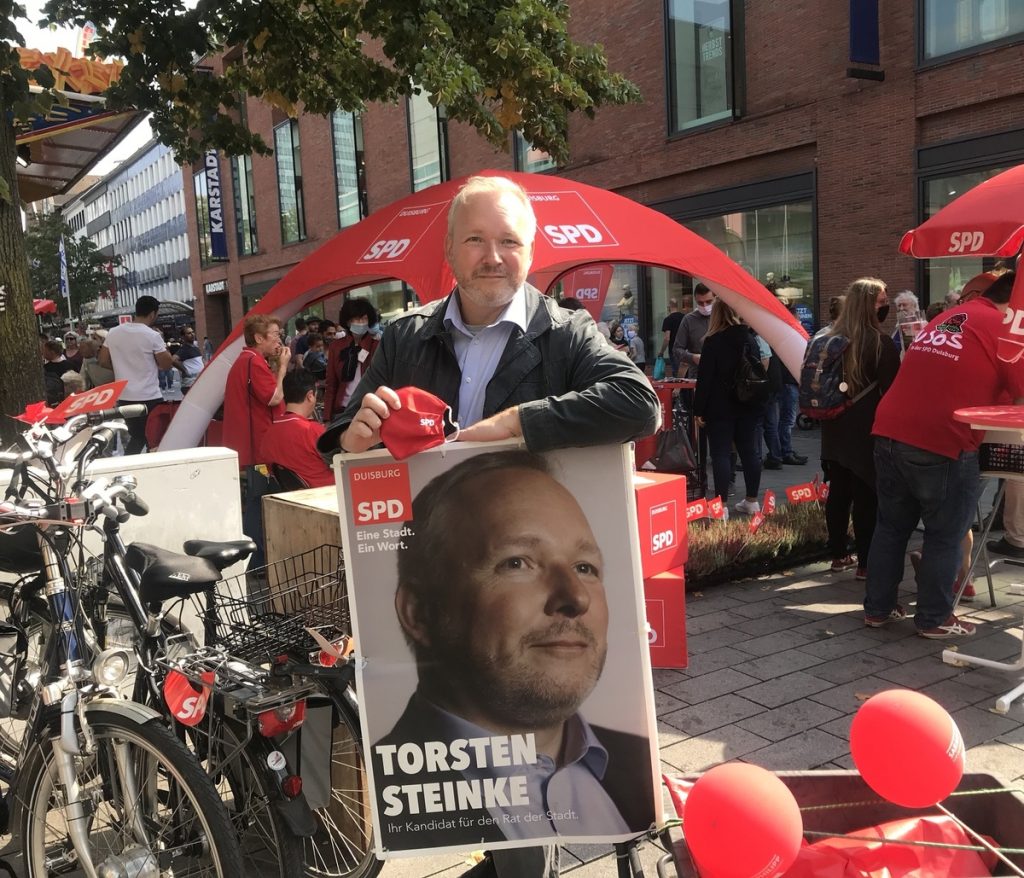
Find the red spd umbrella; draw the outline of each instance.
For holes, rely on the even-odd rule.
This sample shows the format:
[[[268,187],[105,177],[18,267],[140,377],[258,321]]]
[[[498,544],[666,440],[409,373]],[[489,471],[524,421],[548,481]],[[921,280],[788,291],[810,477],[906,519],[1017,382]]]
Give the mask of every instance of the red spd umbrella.
[[[930,258],[968,256],[1011,257],[1019,253],[1024,242],[1024,164],[995,176],[964,193],[917,228],[906,233],[900,244],[901,252],[919,258]],[[1016,363],[1024,359],[1024,273],[1018,271],[1010,302],[1011,315],[1004,324],[1006,335],[999,339],[997,356],[1005,362]]]
[[[33,302],[34,311],[35,315],[39,315],[57,312],[57,306],[54,301],[46,299],[34,299]]]
[[[976,256],[1009,257],[1017,254],[1024,243],[1024,164],[990,178],[960,196],[917,228],[906,233],[900,244],[901,252],[919,258],[932,258],[956,256]]]
[[[578,267],[606,263],[640,263],[687,273],[716,292],[770,343],[793,374],[798,374],[806,344],[806,332],[775,296],[716,247],[659,212],[620,195],[557,176],[483,170],[482,176],[505,176],[519,183],[528,193],[538,221],[530,281],[544,293],[562,276]],[[430,187],[397,201],[341,232],[297,265],[262,298],[249,314],[273,313],[286,320],[311,303],[354,287],[396,279],[408,283],[424,303],[448,295],[456,284],[444,257],[448,208],[467,177]],[[242,348],[240,321],[191,389],[172,422],[161,447],[167,449],[191,447],[198,442],[213,412],[221,405],[228,371]],[[595,300],[604,294],[598,282],[586,285]]]

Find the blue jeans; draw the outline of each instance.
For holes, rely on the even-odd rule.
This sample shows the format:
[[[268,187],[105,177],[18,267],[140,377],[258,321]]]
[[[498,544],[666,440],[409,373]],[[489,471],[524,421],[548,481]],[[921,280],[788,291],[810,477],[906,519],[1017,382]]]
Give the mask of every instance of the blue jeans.
[[[798,403],[799,389],[797,385],[785,383],[778,395],[778,435],[782,459],[794,453],[792,446],[792,431],[796,422],[798,411]]]
[[[783,455],[780,443],[779,428],[779,393],[773,393],[769,398],[763,418],[763,434],[768,456],[776,460],[781,460]]]
[[[877,477],[878,513],[867,565],[865,613],[870,616],[886,616],[896,606],[899,585],[903,578],[907,543],[919,520],[925,525],[922,558],[917,575],[917,609],[913,622],[920,631],[945,623],[953,611],[953,586],[961,559],[960,543],[972,520],[981,489],[977,452],[964,452],[956,460],[887,438],[876,437],[874,454]]]

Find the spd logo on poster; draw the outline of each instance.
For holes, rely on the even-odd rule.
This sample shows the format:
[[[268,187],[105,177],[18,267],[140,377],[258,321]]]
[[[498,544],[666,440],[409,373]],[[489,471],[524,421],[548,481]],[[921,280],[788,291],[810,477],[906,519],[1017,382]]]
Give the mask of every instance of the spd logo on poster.
[[[352,468],[348,473],[350,494],[356,526],[369,526],[409,520],[412,514],[411,490],[407,464],[392,462],[391,463]]]
[[[650,512],[651,553],[655,555],[671,549],[675,546],[678,526],[677,506],[675,500],[652,506]]]
[[[446,211],[447,205],[439,203],[406,208],[400,211],[377,235],[355,264],[371,265],[390,264],[401,262],[414,250],[417,244],[430,228]]]

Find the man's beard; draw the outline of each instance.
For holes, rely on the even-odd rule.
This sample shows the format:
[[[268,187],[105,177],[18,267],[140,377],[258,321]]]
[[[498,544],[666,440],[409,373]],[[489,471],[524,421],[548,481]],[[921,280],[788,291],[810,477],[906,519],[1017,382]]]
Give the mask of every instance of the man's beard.
[[[518,288],[506,274],[501,272],[490,274],[475,272],[471,277],[464,279],[457,279],[460,294],[474,304],[489,307],[496,307],[505,305],[512,300]],[[479,283],[478,280],[488,280],[498,278],[503,281],[498,285]]]
[[[499,656],[468,651],[465,635],[444,620],[435,629],[435,648],[430,658],[430,666],[437,675],[434,680],[435,685],[467,694],[483,714],[494,719],[507,728],[529,731],[562,723],[575,713],[599,680],[606,658],[607,646],[598,642],[592,631],[578,621],[566,620],[553,624],[543,631],[524,636],[511,656]],[[561,679],[529,662],[526,658],[533,645],[563,635],[572,635],[586,641],[592,648],[590,664],[570,680]]]

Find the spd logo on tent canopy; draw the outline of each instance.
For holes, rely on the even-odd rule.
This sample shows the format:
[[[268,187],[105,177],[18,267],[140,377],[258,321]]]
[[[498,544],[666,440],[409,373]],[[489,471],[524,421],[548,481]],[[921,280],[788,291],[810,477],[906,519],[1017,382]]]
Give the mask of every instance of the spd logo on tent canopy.
[[[358,260],[357,264],[369,264],[376,265],[402,262],[412,251],[420,240],[440,217],[446,216],[448,202],[406,208],[400,211],[383,229]]]
[[[607,247],[618,246],[618,242],[601,219],[580,194],[576,192],[565,191],[561,192],[535,192],[528,194],[538,218],[538,230],[552,247],[558,248],[587,247]]]

